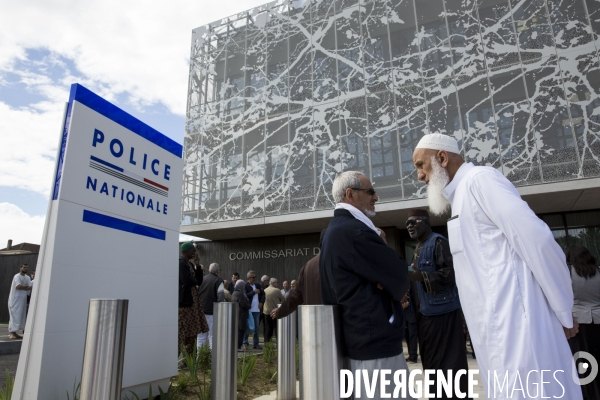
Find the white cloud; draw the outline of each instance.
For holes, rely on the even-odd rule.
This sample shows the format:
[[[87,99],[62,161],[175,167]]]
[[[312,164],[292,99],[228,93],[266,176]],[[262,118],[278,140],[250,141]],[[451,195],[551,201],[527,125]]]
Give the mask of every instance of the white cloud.
[[[199,0],[144,1],[90,0],[85,2],[73,0],[0,1],[0,92],[8,88],[17,93],[18,103],[9,96],[1,96],[0,107],[0,187],[12,187],[28,190],[49,196],[64,107],[71,83],[80,83],[110,101],[124,98],[141,111],[150,105],[163,104],[172,114],[185,115],[185,110],[192,29],[268,2],[264,0]],[[0,203],[0,245],[10,238],[16,243],[23,241],[37,243],[41,241],[44,216],[30,216],[13,203]]]
[[[6,202],[0,202],[0,230],[0,248],[4,248],[9,239],[13,240],[13,244],[25,242],[37,244],[41,244],[45,219],[45,215],[35,216],[29,215],[16,205]],[[179,238],[179,242],[188,241],[204,241],[205,239],[180,233]]]
[[[0,146],[0,186],[15,187],[33,191],[48,196],[52,182],[57,147],[60,134],[64,103],[41,102],[25,108],[18,109],[12,108],[4,103],[0,102],[0,135],[2,139],[2,146]]]
[[[134,103],[142,106],[162,102],[171,112],[184,116],[186,99],[188,67],[192,29],[267,2],[263,0],[246,0],[192,1],[186,0],[156,1],[143,1],[93,0],[84,2],[73,0],[26,0],[2,2],[0,17],[0,49],[0,76],[2,70],[12,70],[17,60],[26,60],[28,49],[44,49],[73,61],[81,76],[79,82],[88,86],[99,94],[108,96],[125,92]],[[23,76],[29,82],[35,84],[40,78]],[[66,82],[54,82],[67,88],[72,81],[68,78]]]
[[[27,242],[37,244],[41,244],[44,224],[45,220],[45,216],[32,216],[28,214],[15,205],[7,202],[0,202],[0,230],[0,248],[4,248],[8,240],[12,239],[14,244],[18,244],[23,242]]]
[[[70,85],[77,81],[113,103],[120,94],[141,111],[147,106],[163,103],[172,114],[185,115],[185,109],[191,36],[193,29],[264,3],[265,0],[142,1],[92,0],[84,2],[72,0],[1,1],[0,26],[0,91],[11,86],[19,90],[20,106],[16,106],[6,95],[0,103],[0,187],[15,187],[49,195],[64,104],[68,99]]]

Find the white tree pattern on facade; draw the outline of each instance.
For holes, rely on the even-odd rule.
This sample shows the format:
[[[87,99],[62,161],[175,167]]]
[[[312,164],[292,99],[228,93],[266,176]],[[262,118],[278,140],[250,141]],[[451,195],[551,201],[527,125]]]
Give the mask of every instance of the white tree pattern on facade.
[[[279,0],[193,30],[184,156],[183,225],[286,214],[332,208],[331,187],[335,175],[344,170],[359,170],[372,178],[382,202],[399,201],[425,196],[412,165],[412,150],[422,135],[432,132],[448,134],[459,140],[465,158],[479,165],[490,165],[501,171],[517,186],[600,176],[600,67],[599,62],[600,0]]]

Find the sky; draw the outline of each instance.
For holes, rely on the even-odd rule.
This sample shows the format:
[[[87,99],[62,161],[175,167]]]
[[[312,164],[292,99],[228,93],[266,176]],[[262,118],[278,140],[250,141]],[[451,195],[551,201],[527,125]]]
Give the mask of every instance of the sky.
[[[0,160],[0,248],[4,248],[9,238],[16,244],[23,242],[41,243],[63,113],[71,84],[78,82],[179,143],[183,143],[191,34],[193,29],[265,3],[267,0],[164,0],[130,0],[126,1],[106,0],[0,0]]]

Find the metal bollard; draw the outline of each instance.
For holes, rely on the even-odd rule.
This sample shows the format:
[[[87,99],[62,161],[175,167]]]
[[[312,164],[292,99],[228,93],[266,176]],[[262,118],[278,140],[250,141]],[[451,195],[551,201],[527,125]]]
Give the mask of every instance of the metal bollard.
[[[296,311],[286,317],[277,320],[277,328],[278,364],[277,397],[278,400],[296,400]]]
[[[128,299],[91,299],[89,305],[88,319],[81,380],[80,395],[80,400],[117,400],[121,398],[123,368],[128,310]]]
[[[237,397],[237,360],[238,320],[238,302],[222,302],[220,303],[214,303],[213,316],[213,337],[211,387],[211,399],[228,400],[235,400]]]
[[[342,347],[341,328],[341,311],[339,306],[311,305],[304,305],[299,307],[300,313],[300,357],[301,361],[300,384],[301,399],[326,399],[331,400],[340,399],[339,380],[340,369],[344,368],[344,352]]]

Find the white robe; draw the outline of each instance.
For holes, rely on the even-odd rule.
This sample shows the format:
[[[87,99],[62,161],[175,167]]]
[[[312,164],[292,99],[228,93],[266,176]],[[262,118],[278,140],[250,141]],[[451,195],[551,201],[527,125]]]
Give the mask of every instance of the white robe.
[[[581,389],[572,379],[574,361],[562,327],[573,327],[571,312],[573,299],[570,275],[565,260],[565,255],[545,223],[539,219],[521,198],[517,190],[501,173],[490,167],[476,167],[470,163],[464,163],[442,193],[452,204],[452,217],[448,223],[449,239],[461,303],[480,369],[480,374],[488,399],[519,399],[542,398],[541,385],[543,380],[543,398],[554,397],[571,400],[582,399]],[[507,383],[500,389],[507,373]]]
[[[16,285],[31,286],[31,280],[29,276],[18,273],[14,277],[12,281],[10,295],[9,293],[8,305],[10,318],[9,323],[9,332],[16,332],[25,328],[27,305],[27,296],[31,291],[16,289]]]

